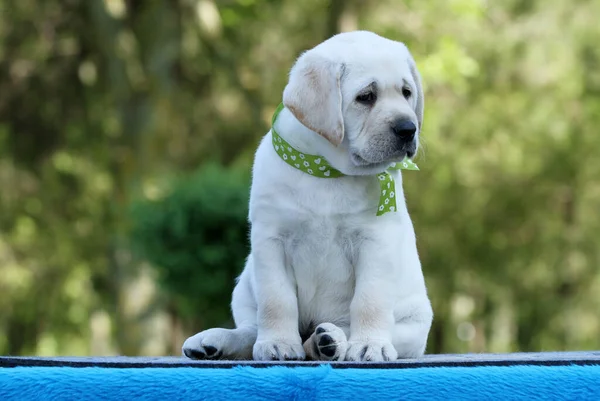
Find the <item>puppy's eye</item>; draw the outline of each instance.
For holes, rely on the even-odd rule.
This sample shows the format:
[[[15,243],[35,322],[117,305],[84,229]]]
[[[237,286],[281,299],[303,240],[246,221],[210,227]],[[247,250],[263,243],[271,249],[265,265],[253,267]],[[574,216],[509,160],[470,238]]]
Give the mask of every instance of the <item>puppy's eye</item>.
[[[368,92],[360,94],[356,97],[356,101],[363,104],[367,105],[371,105],[375,103],[376,99],[376,96],[374,92]]]
[[[405,87],[405,88],[402,89],[402,93],[405,98],[408,99],[411,97],[412,93],[410,89]]]

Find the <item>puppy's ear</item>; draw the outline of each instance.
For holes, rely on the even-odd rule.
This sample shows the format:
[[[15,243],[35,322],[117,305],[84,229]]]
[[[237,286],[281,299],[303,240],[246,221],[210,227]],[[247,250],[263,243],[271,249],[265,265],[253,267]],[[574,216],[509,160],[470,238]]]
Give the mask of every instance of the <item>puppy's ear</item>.
[[[312,51],[309,51],[301,55],[290,72],[289,81],[283,92],[283,103],[300,122],[308,128],[318,133],[336,146],[340,144],[344,137],[344,125],[342,113],[342,97],[340,83],[344,68],[343,63],[336,63]]]
[[[424,97],[421,79],[420,74],[417,69],[416,64],[412,56],[409,56],[408,61],[410,71],[417,88],[417,94],[415,111],[418,121],[420,130],[423,122],[424,108]]]

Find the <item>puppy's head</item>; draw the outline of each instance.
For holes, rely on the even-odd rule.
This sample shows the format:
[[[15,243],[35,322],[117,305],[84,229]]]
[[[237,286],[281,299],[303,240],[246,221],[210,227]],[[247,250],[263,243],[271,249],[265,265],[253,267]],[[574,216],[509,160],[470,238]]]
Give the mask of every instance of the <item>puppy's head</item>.
[[[291,71],[288,84],[283,92],[283,103],[302,124],[321,135],[340,151],[344,152],[353,168],[370,168],[387,165],[391,162],[414,156],[418,148],[420,130],[423,118],[424,101],[420,77],[413,58],[404,44],[383,38],[373,33],[362,31],[357,31],[336,35],[300,56]]]

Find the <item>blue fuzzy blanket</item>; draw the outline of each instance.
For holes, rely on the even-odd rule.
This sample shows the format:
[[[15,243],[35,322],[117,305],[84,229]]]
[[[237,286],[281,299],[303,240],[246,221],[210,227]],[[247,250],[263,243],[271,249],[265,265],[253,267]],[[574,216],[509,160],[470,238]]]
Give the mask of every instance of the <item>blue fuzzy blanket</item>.
[[[282,366],[263,367],[241,366],[227,368],[178,366],[174,367],[88,367],[28,366],[0,367],[0,400],[168,400],[381,400],[525,400],[544,399],[567,400],[600,400],[600,365],[566,365],[555,366],[520,365],[514,366],[469,366],[422,367],[397,369],[375,368],[336,368],[329,365],[292,367]]]

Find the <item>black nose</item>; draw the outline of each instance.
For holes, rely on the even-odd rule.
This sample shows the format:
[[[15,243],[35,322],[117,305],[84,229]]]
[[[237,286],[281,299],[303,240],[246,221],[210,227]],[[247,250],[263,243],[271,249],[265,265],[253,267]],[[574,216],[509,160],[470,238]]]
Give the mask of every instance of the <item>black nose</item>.
[[[408,120],[403,119],[394,121],[392,127],[393,133],[405,141],[409,142],[413,140],[416,132],[416,127],[414,123]]]

